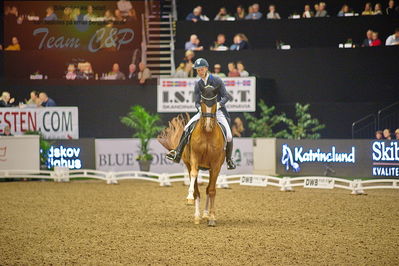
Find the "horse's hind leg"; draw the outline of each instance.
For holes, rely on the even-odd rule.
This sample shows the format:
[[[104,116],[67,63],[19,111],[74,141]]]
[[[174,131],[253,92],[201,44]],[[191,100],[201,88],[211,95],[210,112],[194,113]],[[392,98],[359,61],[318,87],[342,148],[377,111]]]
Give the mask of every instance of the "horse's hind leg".
[[[219,169],[210,169],[209,185],[208,189],[209,187],[208,193],[210,200],[210,209],[208,222],[208,226],[216,226],[216,221],[215,206],[216,186],[217,179],[220,171],[220,166]]]
[[[201,219],[200,212],[200,193],[198,187],[198,179],[195,180],[194,190],[195,206],[194,223],[196,224],[200,224]]]
[[[209,192],[209,186],[208,184],[206,191],[206,202],[205,207],[202,218],[203,218],[208,220],[209,218],[209,205],[210,201]]]

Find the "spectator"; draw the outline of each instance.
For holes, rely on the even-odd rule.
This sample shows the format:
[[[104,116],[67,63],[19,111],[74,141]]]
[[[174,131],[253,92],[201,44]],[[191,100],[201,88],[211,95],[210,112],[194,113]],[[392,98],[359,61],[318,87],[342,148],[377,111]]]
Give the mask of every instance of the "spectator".
[[[261,19],[263,14],[260,12],[259,11],[259,4],[256,3],[251,6],[252,9],[250,13],[249,11],[249,13],[245,18],[245,19],[250,20],[257,20]]]
[[[198,51],[203,50],[203,46],[199,46],[200,41],[197,36],[198,35],[192,34],[189,41],[185,43],[185,50],[191,50]]]
[[[240,74],[237,69],[235,63],[231,62],[229,63],[228,64],[228,71],[229,69],[228,77],[240,77]]]
[[[236,50],[236,51],[245,49],[249,49],[248,39],[247,38],[244,34],[240,33],[234,36],[233,43],[230,47],[230,50]]]
[[[225,7],[221,7],[223,8],[220,8],[219,12],[214,19],[216,21],[223,21],[232,20],[233,17],[229,14],[228,15],[227,11]]]
[[[310,5],[305,5],[304,7],[304,11],[302,15],[302,18],[309,18],[314,17],[314,13],[312,10],[311,12]]]
[[[114,12],[115,17],[115,21],[122,22],[126,21],[126,20],[122,15],[121,11],[118,9],[117,8]]]
[[[244,20],[246,16],[245,10],[242,5],[238,5],[236,10],[235,17],[236,20]]]
[[[146,80],[151,78],[151,72],[149,68],[147,67],[146,66],[144,62],[140,62],[139,64],[139,68],[140,72],[138,74],[139,83],[142,84],[143,84],[147,81]]]
[[[367,2],[365,5],[364,12],[363,10],[362,15],[373,15],[373,13],[372,6],[370,2]]]
[[[58,18],[56,14],[54,12],[54,8],[51,6],[46,9],[46,15],[44,19],[46,21],[54,21],[58,20]]]
[[[269,12],[266,17],[268,19],[281,19],[279,14],[280,13],[276,12],[276,8],[275,5],[269,5]]]
[[[190,69],[189,64],[183,63],[185,62],[181,62],[177,69],[176,70],[173,76],[173,77],[178,78],[188,78],[188,73],[189,75]]]
[[[228,48],[225,44],[225,35],[223,34],[218,34],[217,39],[214,43],[213,46],[210,47],[210,50],[217,51],[224,51],[228,50]]]
[[[390,140],[392,139],[390,129],[384,129],[383,131],[383,135],[384,139]]]
[[[129,10],[127,20],[125,20],[129,23],[137,22],[137,13],[135,9],[133,8]]]
[[[129,70],[128,70],[129,72],[127,76],[127,79],[131,80],[136,79],[137,79],[136,66],[135,64],[130,64],[129,66]]]
[[[395,139],[398,140],[399,140],[399,128],[395,130]]]
[[[20,51],[21,49],[19,42],[17,38],[18,37],[12,37],[12,44],[6,47],[5,50],[8,51]]]
[[[383,131],[379,130],[377,132],[376,130],[375,137],[377,140],[382,140],[383,138]]]
[[[339,17],[343,17],[346,15],[344,14],[350,13],[349,6],[346,4],[344,4],[339,12],[337,16]]]
[[[373,39],[372,41],[372,37],[373,31],[370,29],[369,29],[366,34],[366,40],[365,38],[362,44],[362,47],[370,47],[372,43]]]
[[[399,17],[399,11],[398,9],[399,7],[395,7],[395,1],[393,0],[389,0],[388,5],[388,6],[385,11],[385,14],[391,17]]]
[[[0,51],[3,50],[3,47],[0,43]]]
[[[391,35],[386,39],[386,43],[385,44],[386,46],[390,46],[399,45],[399,28],[396,28],[395,31],[395,33]]]
[[[106,21],[114,21],[115,19],[115,18],[112,14],[111,10],[106,10],[104,14],[104,16],[103,20]]]
[[[123,17],[127,17],[129,12],[133,7],[131,2],[126,0],[119,0],[117,3],[117,7]]]
[[[83,21],[84,17],[82,13],[81,15],[81,11],[80,8],[74,8],[71,15],[72,19],[72,20],[77,21]]]
[[[14,102],[15,102],[15,98],[11,98],[10,93],[6,91],[2,92],[2,95],[0,99],[0,107],[12,107]]]
[[[83,20],[88,21],[92,21],[96,19],[96,16],[93,11],[93,7],[92,5],[88,5],[87,8],[87,13],[88,14],[84,15]]]
[[[13,136],[13,134],[11,132],[10,126],[8,125],[6,125],[3,130],[3,134],[2,132],[1,136]]]
[[[39,93],[36,91],[34,90],[30,92],[30,99],[26,101],[26,104],[30,107],[36,107],[41,104],[38,102],[40,101],[39,98]]]
[[[124,74],[120,70],[119,64],[118,63],[114,63],[111,71],[108,77],[108,79],[115,80],[125,80],[126,78]]]
[[[319,4],[316,3],[314,6],[314,7],[315,12],[314,10],[315,14],[319,11]]]
[[[328,17],[328,14],[326,10],[326,4],[324,2],[320,2],[318,6],[318,9],[315,15],[315,17]]]
[[[214,67],[214,71],[213,75],[215,75],[221,77],[226,77],[226,75],[222,72],[221,71],[221,65],[219,64],[215,64]]]
[[[5,12],[4,13],[4,21],[5,25],[9,26],[13,26],[17,24],[18,14],[18,10],[16,6],[12,6],[10,9],[10,7],[6,8]]]
[[[374,10],[373,15],[383,15],[382,8],[382,7],[381,3],[376,3],[375,6]]]
[[[193,71],[194,59],[195,55],[193,51],[191,50],[187,50],[185,53],[185,57],[183,59],[182,64],[183,62],[186,66],[186,70],[188,71],[188,77],[194,77],[194,69]]]
[[[72,8],[68,7],[65,7],[63,13],[63,15],[62,20],[65,21],[72,21]]]
[[[232,133],[234,137],[242,137],[242,133],[243,133],[245,129],[243,125],[243,121],[238,117],[237,116],[234,120],[234,123],[232,127]]]
[[[240,61],[238,61],[237,64],[237,69],[239,73],[240,77],[249,77],[249,73],[245,70],[245,68],[242,62]]]
[[[370,46],[372,47],[381,46],[382,44],[381,40],[378,37],[378,32],[373,32],[372,35],[372,42]]]
[[[54,100],[49,97],[48,97],[47,93],[43,92],[40,92],[39,97],[39,101],[42,107],[49,107],[56,106],[56,104]]]
[[[202,7],[200,6],[198,6],[193,9],[193,12],[187,15],[186,20],[195,22],[200,21],[209,21],[209,18],[205,15],[202,14]]]
[[[75,80],[77,76],[76,71],[75,65],[73,64],[69,64],[67,70],[67,74],[66,72],[65,78],[68,80]]]

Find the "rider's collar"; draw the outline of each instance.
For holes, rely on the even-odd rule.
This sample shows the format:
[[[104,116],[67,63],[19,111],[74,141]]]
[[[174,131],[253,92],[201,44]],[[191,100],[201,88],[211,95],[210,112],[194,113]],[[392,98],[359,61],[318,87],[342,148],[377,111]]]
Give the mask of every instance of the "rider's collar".
[[[205,79],[203,79],[201,78],[205,85],[206,85],[210,75],[209,76],[209,72],[208,71],[205,77]]]

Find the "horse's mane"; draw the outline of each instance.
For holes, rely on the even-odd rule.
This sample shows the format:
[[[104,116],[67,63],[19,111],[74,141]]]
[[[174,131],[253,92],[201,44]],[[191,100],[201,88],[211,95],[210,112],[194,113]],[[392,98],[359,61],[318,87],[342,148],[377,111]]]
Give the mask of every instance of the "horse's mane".
[[[185,125],[186,125],[190,118],[189,114],[188,113],[184,114],[186,115],[180,114],[172,119],[169,123],[168,127],[161,131],[161,133],[157,136],[157,140],[168,150],[170,150],[174,149],[178,146],[179,142],[184,130]]]

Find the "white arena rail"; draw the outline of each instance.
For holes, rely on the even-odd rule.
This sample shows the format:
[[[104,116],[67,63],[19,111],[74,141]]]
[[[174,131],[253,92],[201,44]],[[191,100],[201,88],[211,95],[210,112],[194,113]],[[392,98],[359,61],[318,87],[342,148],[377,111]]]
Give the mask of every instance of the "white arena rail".
[[[377,189],[399,189],[399,179],[384,179],[362,180],[359,179],[351,180],[341,178],[321,176],[281,177],[281,178],[272,176],[244,174],[238,174],[234,175],[220,175],[217,181],[218,188],[229,188],[229,184],[236,184],[252,186],[270,186],[279,187],[281,191],[293,191],[294,187],[330,189],[337,188],[349,190],[354,194],[365,194],[364,190]],[[81,178],[90,178],[105,181],[109,184],[116,184],[122,180],[141,180],[159,183],[162,186],[170,186],[175,182],[184,182],[187,186],[189,183],[189,178],[188,173],[183,173],[162,174],[150,172],[135,171],[113,172],[108,172],[88,169],[74,170],[58,167],[54,171],[48,170],[0,170],[0,179],[4,179],[11,178],[15,179],[19,178],[23,179],[27,178],[32,179],[48,179],[57,182],[68,182],[72,179]],[[199,171],[198,183],[209,183],[209,175]]]

